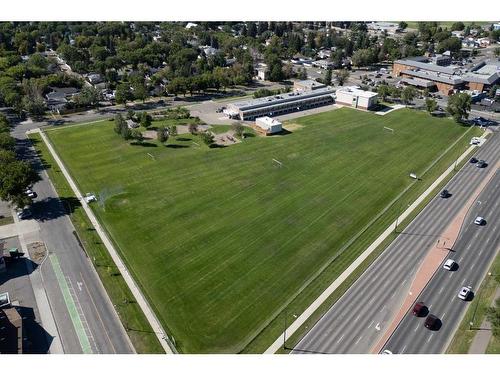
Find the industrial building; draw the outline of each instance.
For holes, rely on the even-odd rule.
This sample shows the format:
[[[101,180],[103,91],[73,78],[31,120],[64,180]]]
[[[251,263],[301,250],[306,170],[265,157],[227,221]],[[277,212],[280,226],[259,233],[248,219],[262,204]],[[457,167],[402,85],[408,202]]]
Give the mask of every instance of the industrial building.
[[[254,129],[255,129],[260,133],[266,135],[270,135],[274,134],[279,133],[282,131],[282,123],[275,119],[265,116],[267,117],[260,117],[255,120],[255,124]]]
[[[294,90],[296,91],[300,91],[304,92],[307,91],[311,91],[322,88],[325,88],[326,86],[325,84],[318,82],[314,80],[303,80],[301,81],[295,81],[294,84]]]
[[[426,57],[414,57],[395,61],[393,67],[393,75],[403,77],[402,82],[408,84],[421,88],[426,88],[430,91],[438,91],[445,95],[450,95],[458,90],[475,90],[482,91],[487,90],[496,84],[500,82],[500,61],[483,61],[475,66],[468,72],[464,71],[462,67],[452,66],[449,65],[450,59],[445,55],[441,55],[433,58],[432,60]]]
[[[336,103],[350,106],[354,108],[369,109],[376,105],[378,100],[378,94],[374,92],[366,91],[360,89],[356,86],[351,86],[349,87],[343,87],[337,90],[336,95]]]
[[[325,87],[311,89],[310,91],[298,91],[260,98],[239,102],[229,104],[224,111],[230,118],[244,120],[254,120],[259,117],[269,116],[270,117],[282,115],[288,113],[295,112],[326,105],[333,104],[335,91],[332,87],[324,86]],[[307,87],[307,84],[303,84],[303,87]]]

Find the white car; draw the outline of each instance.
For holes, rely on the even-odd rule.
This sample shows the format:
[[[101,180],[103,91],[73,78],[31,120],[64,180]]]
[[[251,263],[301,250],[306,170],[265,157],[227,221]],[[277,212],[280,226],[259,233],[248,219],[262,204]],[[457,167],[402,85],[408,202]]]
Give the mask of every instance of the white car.
[[[393,354],[393,352],[391,351],[386,349],[386,350],[383,351],[382,354]]]
[[[451,271],[454,267],[456,263],[453,259],[448,259],[443,266],[444,269],[449,270]]]
[[[37,195],[33,190],[29,189],[28,188],[25,192],[28,197],[31,198],[36,198],[37,196]]]
[[[458,298],[459,298],[463,300],[467,300],[471,294],[472,288],[471,286],[466,286],[468,287],[463,286],[465,287],[462,287],[458,294]]]
[[[479,216],[474,220],[474,224],[479,225],[483,225],[485,222],[484,218],[480,216]]]

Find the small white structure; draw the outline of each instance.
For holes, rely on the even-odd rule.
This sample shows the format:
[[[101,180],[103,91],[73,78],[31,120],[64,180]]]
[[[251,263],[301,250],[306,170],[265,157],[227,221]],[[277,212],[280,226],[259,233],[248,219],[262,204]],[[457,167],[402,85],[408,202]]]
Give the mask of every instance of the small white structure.
[[[139,124],[135,122],[135,121],[131,119],[128,119],[126,120],[127,126],[129,129],[134,129],[139,127]]]
[[[97,201],[97,199],[95,195],[90,193],[87,193],[84,198],[84,201],[85,199],[86,203],[90,203],[96,201]]]
[[[378,94],[374,92],[366,91],[360,89],[356,86],[350,86],[346,87],[342,87],[336,91],[336,103],[350,106],[354,108],[370,109],[372,107],[377,104]]]
[[[256,130],[262,133],[262,134],[269,135],[278,133],[282,131],[282,123],[276,120],[266,116],[262,117],[256,118],[255,122]]]

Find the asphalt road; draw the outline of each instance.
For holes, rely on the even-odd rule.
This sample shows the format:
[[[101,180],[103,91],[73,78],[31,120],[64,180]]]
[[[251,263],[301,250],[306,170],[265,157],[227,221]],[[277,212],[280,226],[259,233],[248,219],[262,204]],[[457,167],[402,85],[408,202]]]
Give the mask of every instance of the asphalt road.
[[[426,303],[431,313],[441,319],[441,326],[439,330],[431,331],[424,327],[425,317],[414,317],[411,312],[406,315],[384,348],[396,353],[440,353],[445,351],[468,306],[477,303],[477,299],[473,298],[466,302],[459,299],[457,295],[462,286],[472,286],[473,293],[479,296],[481,292],[478,288],[491,263],[498,251],[500,235],[499,229],[500,217],[500,173],[498,170],[495,176],[480,195],[477,203],[471,209],[467,216],[459,238],[449,257],[458,263],[459,268],[454,271],[448,271],[442,268],[437,271],[418,299]],[[478,216],[483,216],[487,222],[484,226],[474,225],[474,219]],[[473,322],[475,327],[479,326],[481,322]]]
[[[311,329],[296,346],[291,353],[369,353],[374,345],[380,340],[408,293],[413,278],[428,250],[438,240],[450,221],[445,219],[455,217],[489,172],[488,168],[480,169],[468,163],[446,186],[452,195],[447,200],[436,196],[415,219],[378,258],[349,289]],[[476,156],[488,161],[493,166],[500,158],[500,136],[496,133],[477,151]]]
[[[40,228],[39,233],[51,256],[51,260],[47,259],[40,268],[42,273],[44,285],[65,353],[80,353],[85,352],[82,344],[82,333],[90,345],[86,352],[99,353],[133,353],[134,350],[114,308],[98,276],[76,238],[73,232],[74,228],[67,214],[66,208],[57,195],[50,182],[47,174],[41,168],[40,162],[26,136],[25,132],[39,124],[19,124],[13,129],[12,134],[17,140],[18,150],[25,159],[31,160],[40,171],[41,181],[35,184],[33,189],[38,195],[32,206],[32,210]],[[64,292],[69,293],[76,308],[76,312],[72,309]],[[56,261],[61,267],[53,267]],[[62,276],[63,281],[61,285],[61,279],[56,276]]]

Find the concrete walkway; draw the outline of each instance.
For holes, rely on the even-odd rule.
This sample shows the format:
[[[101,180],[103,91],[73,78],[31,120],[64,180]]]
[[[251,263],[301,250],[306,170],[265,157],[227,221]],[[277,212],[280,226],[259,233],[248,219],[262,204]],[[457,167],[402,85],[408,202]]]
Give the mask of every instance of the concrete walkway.
[[[80,202],[88,217],[102,241],[106,247],[114,262],[124,279],[127,285],[131,291],[156,335],[160,343],[167,354],[174,354],[175,348],[170,342],[154,312],[130,274],[114,246],[103,229],[92,211],[80,192],[75,183],[45,134],[40,129],[36,129],[31,132],[40,134],[48,149],[54,159],[58,165],[75,195]]]
[[[470,152],[474,150],[477,146],[471,145],[458,159],[458,160],[448,167],[445,172],[434,181],[425,192],[420,195],[407,209],[407,210],[392,223],[387,228],[349,267],[306,309],[275,341],[264,353],[269,354],[276,353],[283,345],[285,333],[287,337],[291,337],[327,299],[356,269],[364,260],[368,258],[387,237],[393,233],[398,224],[407,218],[455,168],[456,164],[458,164],[468,156]],[[485,137],[484,133],[481,138]]]
[[[491,328],[491,324],[485,317],[479,329],[476,333],[469,349],[468,354],[483,354],[486,352],[487,348],[492,336]],[[500,288],[497,288],[495,295],[490,306],[492,307],[495,305],[495,301],[500,297]]]

